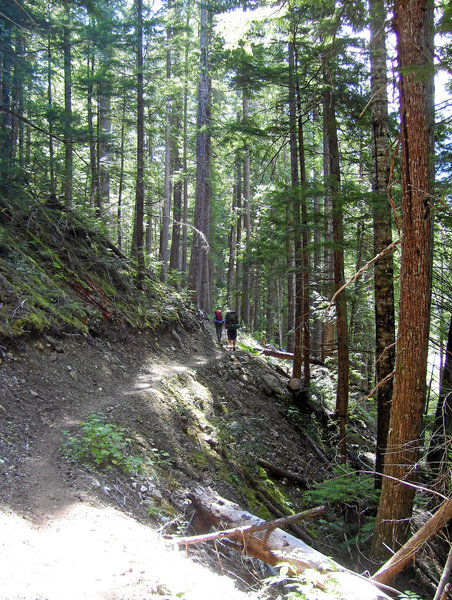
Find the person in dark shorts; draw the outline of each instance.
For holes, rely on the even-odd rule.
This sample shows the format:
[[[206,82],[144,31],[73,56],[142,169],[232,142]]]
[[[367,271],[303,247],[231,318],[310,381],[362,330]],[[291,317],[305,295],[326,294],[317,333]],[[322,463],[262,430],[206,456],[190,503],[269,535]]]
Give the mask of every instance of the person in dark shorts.
[[[239,327],[238,316],[236,311],[230,311],[226,313],[225,322],[225,327],[227,331],[228,339],[228,351],[235,351],[236,349],[237,331]]]

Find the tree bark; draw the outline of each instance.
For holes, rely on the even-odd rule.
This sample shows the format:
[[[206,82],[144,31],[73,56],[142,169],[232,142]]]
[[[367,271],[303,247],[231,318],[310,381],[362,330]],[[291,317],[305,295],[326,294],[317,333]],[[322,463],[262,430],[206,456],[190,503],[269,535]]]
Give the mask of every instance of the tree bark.
[[[389,173],[388,105],[387,92],[385,27],[386,13],[384,0],[370,0],[371,34],[371,91],[372,95],[371,114],[373,177],[372,188],[375,195],[373,201],[374,245],[374,254],[378,255],[392,243],[392,215],[388,195]],[[376,358],[375,377],[377,383],[384,380],[394,369],[395,349],[395,323],[393,273],[393,252],[387,252],[375,263],[374,272],[375,318],[375,350]],[[384,459],[389,423],[393,383],[393,379],[389,378],[377,391],[377,404],[378,408],[375,488],[381,489]]]
[[[6,110],[2,111],[1,117],[0,138],[0,170],[2,177],[8,172],[10,167],[11,145],[12,116],[11,107],[11,89],[12,65],[11,63],[13,54],[11,24],[9,20],[5,19],[2,24],[3,30],[2,35],[3,39],[2,44],[4,50],[1,59],[1,104]]]
[[[431,113],[430,109],[432,88],[429,81],[432,71],[432,51],[428,42],[429,21],[433,15],[428,9],[426,0],[396,0],[394,25],[396,31],[399,69],[401,129],[402,223],[402,243],[400,285],[400,305],[393,396],[384,472],[381,495],[372,544],[373,554],[378,557],[386,556],[388,547],[397,550],[407,539],[414,497],[415,488],[404,483],[416,481],[416,465],[419,454],[420,438],[425,400],[432,272],[432,221],[429,202],[431,167],[430,161],[433,153]]]
[[[185,45],[184,70],[184,83],[183,106],[183,156],[182,160],[183,174],[183,217],[182,238],[181,261],[181,269],[184,287],[187,283],[187,266],[188,244],[188,152],[188,99],[189,91],[188,87],[189,81],[189,34],[190,10],[187,6],[186,22],[185,23],[186,28]]]
[[[171,182],[172,173],[171,164],[171,117],[172,99],[170,93],[167,91],[166,104],[165,147],[164,193],[162,216],[162,221],[160,235],[160,258],[161,264],[160,279],[163,283],[167,281],[169,254],[169,242],[170,212],[172,187]],[[169,23],[166,29],[166,82],[168,87],[171,80],[171,51],[170,44],[172,35]],[[171,2],[168,2],[168,8],[171,8]]]
[[[63,123],[64,129],[64,144],[65,152],[64,169],[63,192],[65,203],[65,207],[67,211],[72,210],[73,200],[73,158],[72,135],[72,69],[71,46],[71,34],[69,26],[71,21],[71,9],[68,0],[65,0],[65,17],[66,21],[63,30],[64,79],[64,103],[65,107]]]
[[[182,205],[182,187],[183,183],[181,177],[182,166],[179,149],[179,143],[176,135],[173,144],[174,168],[176,179],[173,186],[173,222],[171,240],[170,268],[179,273],[181,272],[181,237]],[[180,105],[179,107],[176,102],[175,132],[179,132],[181,125],[181,121],[179,115],[182,111]]]
[[[124,179],[124,171],[125,155],[124,151],[125,147],[125,128],[126,106],[126,93],[124,90],[122,113],[120,144],[120,166],[119,175],[118,194],[117,217],[116,227],[117,231],[117,243],[119,248],[122,248],[123,231],[122,220],[122,210]]]
[[[145,269],[144,246],[144,205],[145,195],[144,172],[144,87],[143,64],[143,9],[142,0],[136,0],[137,22],[137,169],[136,182],[135,205],[135,234],[137,265],[138,266],[137,279],[138,286],[141,287],[143,282]]]
[[[237,158],[236,167],[236,216],[235,220],[236,224],[236,238],[235,261],[235,286],[232,303],[228,307],[238,311],[240,320],[241,301],[240,303],[242,290],[241,288],[243,280],[242,274],[243,272],[243,264],[241,259],[237,254],[237,249],[240,248],[242,241],[242,221],[242,175],[241,162]]]
[[[193,241],[191,251],[189,277],[189,287],[193,294],[193,302],[209,312],[210,307],[208,306],[210,277],[209,276],[209,236],[210,188],[210,134],[208,130],[210,123],[210,112],[211,89],[208,58],[209,54],[209,32],[210,26],[209,7],[202,2],[200,14],[200,75],[198,92],[197,134],[196,155],[196,190]]]
[[[245,246],[245,258],[243,266],[243,279],[241,305],[241,318],[244,324],[248,325],[250,321],[250,308],[251,286],[250,265],[248,259],[251,240],[251,198],[250,165],[250,151],[247,143],[244,149],[243,172],[243,187],[244,221],[246,237]],[[242,107],[243,111],[242,118],[245,126],[249,119],[249,101],[247,88],[242,90]]]
[[[228,307],[233,307],[235,299],[234,279],[236,256],[237,234],[237,229],[236,212],[238,193],[237,184],[234,184],[232,194],[232,214],[233,216],[228,239],[229,253],[227,281],[227,303]]]
[[[290,38],[288,46],[289,80],[289,133],[291,180],[291,188],[293,236],[292,242],[295,262],[295,283],[294,298],[295,310],[293,351],[294,355],[292,377],[301,378],[302,362],[303,328],[302,317],[303,285],[303,274],[301,232],[301,207],[299,171],[300,167],[299,158],[297,118],[295,52],[293,27],[291,27]]]
[[[343,228],[342,201],[340,197],[340,172],[334,92],[330,89],[325,92],[324,105],[327,126],[330,182],[333,213],[332,215],[333,225],[335,290],[337,291],[344,286],[344,237]],[[348,418],[349,372],[349,353],[346,297],[344,291],[336,295],[337,351],[338,377],[336,399],[336,415],[339,421],[340,442],[340,455],[342,463],[346,463],[346,425]]]
[[[308,396],[311,377],[310,370],[311,340],[310,323],[310,274],[308,245],[309,241],[308,214],[307,200],[305,187],[307,183],[303,125],[302,116],[302,107],[300,85],[299,77],[297,73],[298,61],[298,54],[295,47],[296,96],[297,100],[298,151],[299,153],[301,208],[302,256],[300,260],[302,282],[301,283],[302,295],[299,300],[301,309],[301,322],[303,373],[304,385]]]
[[[89,136],[90,176],[91,174],[90,189],[90,206],[98,206],[99,186],[97,151],[96,137],[94,124],[93,101],[93,86],[95,62],[94,53],[94,48],[90,48],[87,59],[87,117]]]
[[[49,112],[48,121],[49,134],[48,138],[49,150],[49,168],[50,188],[49,190],[52,197],[56,195],[55,168],[55,158],[53,140],[53,118],[49,115],[53,107],[52,82],[52,60],[51,37],[50,30],[49,32],[47,42],[47,92],[48,108]],[[48,15],[49,20],[50,22],[50,15]]]

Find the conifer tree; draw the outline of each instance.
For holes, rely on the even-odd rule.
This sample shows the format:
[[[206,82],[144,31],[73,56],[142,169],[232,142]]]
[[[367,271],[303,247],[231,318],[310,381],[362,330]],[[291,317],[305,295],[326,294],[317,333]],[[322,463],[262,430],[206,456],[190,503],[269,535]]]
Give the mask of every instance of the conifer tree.
[[[400,88],[402,201],[402,231],[403,235],[400,283],[400,305],[393,396],[381,494],[372,546],[374,555],[381,557],[388,553],[388,548],[396,550],[407,540],[415,490],[411,484],[416,480],[416,464],[419,455],[421,430],[425,400],[427,355],[428,348],[432,273],[432,218],[429,202],[431,183],[432,132],[433,126],[431,116],[432,87],[431,83],[433,55],[431,41],[433,12],[428,0],[395,1],[395,25],[396,29]]]

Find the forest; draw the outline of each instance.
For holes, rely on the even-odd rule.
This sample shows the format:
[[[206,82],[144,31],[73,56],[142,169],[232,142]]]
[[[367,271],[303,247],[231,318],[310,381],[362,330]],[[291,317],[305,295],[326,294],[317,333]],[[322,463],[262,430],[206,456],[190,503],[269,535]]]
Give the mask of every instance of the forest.
[[[214,309],[237,310],[242,328],[271,351],[290,354],[292,380],[299,380],[306,398],[312,394],[311,369],[316,360],[333,366],[336,374],[335,413],[340,433],[338,459],[346,466],[349,449],[347,427],[352,404],[372,402],[377,415],[375,486],[381,492],[371,554],[382,561],[408,541],[420,470],[431,493],[430,509],[449,503],[452,427],[451,130],[452,10],[447,0],[346,1],[186,0],[7,0],[0,3],[0,214],[24,214],[42,206],[60,210],[62,215],[79,215],[107,239],[112,254],[133,264],[134,286],[143,291],[150,274],[212,319]],[[0,237],[0,254],[7,253],[7,242]],[[0,288],[0,310],[5,299]]]

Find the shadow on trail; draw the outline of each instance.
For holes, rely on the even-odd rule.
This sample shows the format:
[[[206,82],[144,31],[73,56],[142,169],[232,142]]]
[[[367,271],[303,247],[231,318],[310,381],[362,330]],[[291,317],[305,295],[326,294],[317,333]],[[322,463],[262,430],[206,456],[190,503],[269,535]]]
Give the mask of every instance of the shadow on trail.
[[[149,447],[168,454],[170,460],[178,469],[187,445],[198,444],[187,433],[186,419],[191,401],[196,402],[203,386],[197,381],[197,372],[220,360],[226,354],[214,341],[210,330],[201,329],[194,333],[180,332],[179,343],[175,343],[169,333],[137,335],[126,340],[113,342],[100,338],[90,340],[74,336],[65,341],[63,353],[49,347],[31,343],[20,350],[12,349],[10,356],[0,367],[0,393],[2,409],[0,415],[0,506],[16,513],[40,526],[65,514],[72,505],[82,502],[95,502],[108,500],[103,490],[106,486],[102,481],[116,476],[113,472],[90,472],[72,464],[62,456],[61,445],[65,438],[63,430],[74,434],[91,413],[103,412],[109,422],[124,426],[132,439],[144,441],[141,451]],[[173,397],[180,397],[185,395],[186,412]],[[186,384],[193,385],[195,389],[188,393]],[[216,394],[215,389],[206,391],[206,396]]]

